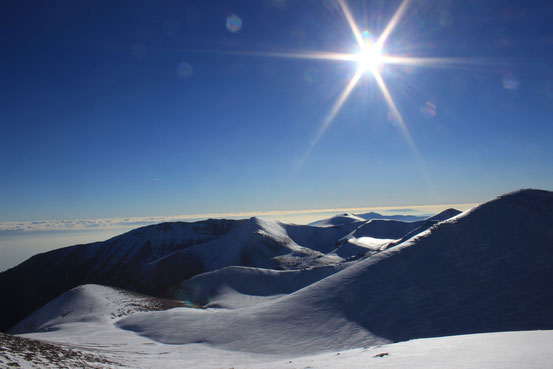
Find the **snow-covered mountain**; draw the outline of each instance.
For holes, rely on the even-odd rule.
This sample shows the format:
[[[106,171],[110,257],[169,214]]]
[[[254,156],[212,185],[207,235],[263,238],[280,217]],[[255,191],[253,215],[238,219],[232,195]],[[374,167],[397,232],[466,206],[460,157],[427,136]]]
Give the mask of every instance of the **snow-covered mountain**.
[[[132,243],[124,241],[132,232],[110,246],[100,243],[73,247],[92,261],[98,256],[91,251],[113,246],[112,255],[122,255],[121,265],[135,265],[133,271],[150,283],[152,278],[162,285],[172,277],[170,294],[181,302],[157,304],[156,299],[106,287],[87,285],[66,292],[20,322],[11,332],[25,333],[21,339],[39,339],[85,351],[97,362],[103,360],[133,367],[148,367],[165,357],[162,366],[183,365],[202,367],[240,366],[251,367],[283,367],[283,358],[300,358],[297,365],[318,367],[331,362],[337,368],[347,361],[349,367],[360,367],[358,360],[370,360],[374,366],[401,365],[425,357],[416,350],[443,350],[452,354],[480,344],[499,353],[503,341],[514,347],[520,342],[525,353],[535,349],[537,367],[553,358],[547,351],[552,345],[532,346],[532,340],[547,337],[548,332],[508,333],[427,340],[421,338],[496,332],[553,329],[553,196],[553,191],[522,190],[499,197],[461,214],[452,210],[418,222],[375,219],[332,226],[301,226],[261,220],[256,218],[240,221],[219,221],[222,232],[205,232],[204,240],[181,247],[156,243],[143,259],[131,257],[135,264],[129,263],[124,256],[137,254],[124,249]],[[31,286],[26,292],[34,298],[33,279],[24,275],[22,271],[33,273],[32,264],[19,271],[16,275]],[[185,277],[170,268],[201,266],[195,276]],[[467,360],[487,367],[491,356],[477,350],[478,360]],[[205,223],[183,223],[182,227],[206,229]],[[20,296],[5,294],[16,302],[5,300],[7,305],[21,303]],[[79,258],[68,258],[61,252],[64,263],[80,263]],[[205,308],[175,307],[183,302],[200,305]],[[9,346],[16,343],[8,336],[0,336]],[[186,239],[197,240],[201,237],[191,231]],[[91,348],[115,346],[117,350],[106,348],[90,353]],[[447,366],[446,353],[442,360],[432,364]],[[347,349],[342,363],[335,356]],[[332,356],[315,356],[322,352],[333,352]],[[533,367],[523,360],[518,366]],[[0,282],[5,283],[3,272]]]
[[[259,347],[264,350],[305,352],[320,349],[333,349],[427,337],[483,332],[553,328],[553,291],[548,287],[553,280],[553,192],[523,191],[501,197],[447,221],[438,224],[405,242],[362,260],[343,270],[293,293],[274,300],[232,311],[219,310],[194,313],[193,319],[187,312],[161,312],[130,316],[118,322],[118,326],[166,343],[189,343],[199,339],[222,348],[236,350]],[[186,335],[174,330],[171,326],[187,326]],[[240,335],[228,335],[238,330]]]
[[[0,274],[0,289],[7,303],[0,305],[1,320],[0,329],[4,331],[34,310],[66,291],[79,285],[93,282],[109,285],[123,287],[142,292],[149,292],[156,286],[164,282],[163,278],[146,280],[143,272],[144,266],[176,251],[186,249],[198,244],[206,243],[224,236],[246,224],[247,220],[211,220],[189,223],[182,222],[165,223],[139,228],[103,242],[67,247],[36,255],[19,265]],[[176,270],[175,278],[187,278],[203,271],[197,263],[190,261]]]
[[[398,244],[431,227],[438,222],[445,220],[460,214],[460,211],[453,209],[447,209],[438,214],[423,220],[406,222],[390,219],[374,219],[361,223],[356,229],[340,240],[339,245],[332,253],[344,258],[357,258],[377,251],[381,251],[390,246]]]
[[[346,224],[364,222],[368,219],[349,213],[345,213],[336,215],[329,218],[313,222],[308,225],[323,227],[327,227]]]
[[[420,215],[383,215],[379,213],[373,212],[368,212],[370,213],[357,214],[357,216],[366,220],[381,219],[397,220],[406,222],[410,222],[422,220],[428,218],[428,216]]]
[[[342,264],[318,267],[305,268],[300,270],[277,270],[235,266],[227,267],[214,271],[201,274],[186,281],[181,288],[176,291],[175,297],[180,300],[210,307],[221,307],[232,308],[253,305],[265,299],[272,299],[298,290],[327,277],[351,265],[351,263],[342,263]]]
[[[139,228],[106,241],[68,247],[36,255],[18,266],[0,274],[0,288],[7,303],[0,305],[0,329],[5,331],[36,309],[66,291],[81,284],[94,283],[113,286],[160,297],[174,298],[176,289],[181,287],[184,281],[196,275],[230,266],[247,266],[286,270],[340,264],[345,260],[332,252],[341,238],[355,230],[356,224],[348,224],[324,228],[290,224],[256,218],[242,220],[208,220],[190,223],[183,222],[165,223]]]
[[[377,219],[380,220],[384,219],[389,220],[395,220],[405,222],[412,222],[417,221],[424,220],[428,218],[427,216],[405,215],[384,215],[374,212],[368,212],[370,213],[359,214],[345,213],[336,215],[329,218],[324,219],[313,222],[308,225],[310,225],[322,227],[326,227],[345,224],[352,223],[365,222],[369,220],[373,220]],[[453,209],[448,209],[451,210],[457,210]]]
[[[81,285],[62,294],[17,324],[10,332],[17,334],[33,332],[49,331],[58,326],[78,322],[94,322],[103,323],[142,311],[156,311],[179,307],[193,306],[180,301],[156,298],[116,288],[94,285]]]

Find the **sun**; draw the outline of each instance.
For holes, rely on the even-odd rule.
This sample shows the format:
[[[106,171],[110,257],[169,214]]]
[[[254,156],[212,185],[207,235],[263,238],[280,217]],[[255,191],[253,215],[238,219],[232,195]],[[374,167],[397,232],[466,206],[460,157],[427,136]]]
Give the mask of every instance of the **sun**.
[[[367,44],[363,45],[359,53],[356,54],[356,59],[358,63],[358,71],[363,72],[377,73],[380,66],[384,60],[381,49],[377,45],[365,43]]]
[[[329,111],[314,138],[311,142],[301,162],[303,162],[331,124],[354,89],[364,75],[370,74],[374,82],[380,91],[389,110],[388,120],[397,124],[416,156],[418,151],[402,116],[394,100],[385,80],[386,75],[391,70],[382,66],[392,65],[429,67],[458,66],[462,64],[471,64],[479,62],[471,58],[466,59],[437,57],[416,57],[391,53],[387,42],[406,13],[409,4],[415,0],[401,0],[400,4],[380,34],[373,34],[368,30],[361,30],[355,20],[346,0],[335,0],[353,35],[356,42],[349,53],[321,51],[271,52],[234,52],[234,54],[295,59],[305,59],[347,62],[356,63],[356,70],[331,105]]]

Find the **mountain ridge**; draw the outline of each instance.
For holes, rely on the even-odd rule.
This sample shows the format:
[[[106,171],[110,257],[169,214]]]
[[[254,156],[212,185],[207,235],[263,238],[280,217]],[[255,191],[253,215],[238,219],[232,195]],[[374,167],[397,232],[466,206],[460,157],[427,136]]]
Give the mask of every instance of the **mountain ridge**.
[[[410,240],[364,259],[342,270],[292,293],[264,303],[236,310],[194,314],[194,320],[184,312],[147,313],[143,316],[134,315],[119,321],[117,325],[160,342],[186,344],[201,336],[208,344],[227,349],[238,350],[255,347],[299,353],[321,350],[333,350],[421,338],[485,332],[544,329],[553,329],[553,292],[549,287],[553,278],[553,232],[547,230],[553,222],[553,192],[522,192],[498,198],[455,217],[438,223]],[[168,328],[175,325],[187,327],[187,334],[183,335]],[[228,333],[239,330],[241,335],[230,340]],[[209,332],[201,334],[200,328],[206,325],[209,320]]]
[[[105,241],[66,247],[36,255],[15,267],[0,273],[0,289],[4,292],[7,302],[0,306],[0,330],[5,331],[36,309],[68,290],[83,284],[94,283],[127,289],[158,297],[173,298],[175,290],[187,279],[204,272],[234,265],[283,269],[298,269],[312,265],[331,265],[343,261],[340,257],[326,254],[334,249],[336,241],[354,229],[350,224],[325,228],[288,224],[255,218],[239,220],[219,220],[211,219],[195,222],[173,222],[141,227]]]
[[[363,223],[326,227],[299,226],[253,218],[244,221],[221,236],[242,241],[232,246],[240,250],[250,244],[272,252],[262,256],[263,261],[271,260],[285,269],[279,271],[246,265],[218,268],[205,274],[203,269],[194,276],[173,281],[173,297],[210,306],[209,310],[185,309],[139,313],[118,319],[116,327],[162,343],[183,344],[202,342],[213,347],[242,351],[298,354],[429,337],[483,332],[553,328],[553,293],[548,287],[553,280],[553,191],[523,190],[501,196],[460,214],[453,210],[405,229],[401,238],[351,260],[340,257],[325,259],[353,236],[357,241],[376,236],[368,226],[393,224],[405,228],[405,222],[374,220]],[[300,244],[321,249],[311,251],[316,258],[311,261]],[[161,262],[171,258],[162,257],[143,264],[164,267]],[[309,261],[304,264],[285,264],[296,258]],[[250,281],[258,279],[260,286],[247,286]],[[325,241],[323,245],[312,241],[313,237]],[[181,266],[185,258],[169,265]],[[187,249],[167,255],[183,255]],[[222,242],[220,250],[224,250],[228,243]],[[283,264],[282,256],[291,255]],[[235,233],[246,237],[233,238]]]

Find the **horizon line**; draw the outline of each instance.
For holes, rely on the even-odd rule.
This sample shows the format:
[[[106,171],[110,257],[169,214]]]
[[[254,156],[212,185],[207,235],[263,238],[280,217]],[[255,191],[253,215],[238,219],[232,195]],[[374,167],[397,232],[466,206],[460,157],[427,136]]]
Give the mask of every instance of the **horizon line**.
[[[233,218],[262,217],[269,217],[274,218],[278,216],[290,217],[313,214],[370,211],[391,211],[396,210],[400,212],[407,210],[422,211],[436,211],[436,209],[457,208],[462,211],[480,204],[481,203],[456,203],[452,204],[414,205],[379,206],[326,208],[312,209],[279,210],[257,211],[219,212],[158,216],[120,217],[55,220],[11,221],[0,221],[0,232],[56,231],[89,230],[95,229],[118,228],[136,225],[144,225],[183,220],[195,220]]]

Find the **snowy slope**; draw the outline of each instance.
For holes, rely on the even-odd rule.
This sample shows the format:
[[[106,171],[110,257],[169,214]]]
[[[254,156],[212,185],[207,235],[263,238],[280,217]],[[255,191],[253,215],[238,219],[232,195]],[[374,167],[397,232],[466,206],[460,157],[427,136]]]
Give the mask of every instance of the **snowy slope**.
[[[234,363],[251,364],[264,360],[275,360],[275,356],[244,354],[213,349],[205,345],[173,346],[161,345],[127,331],[116,328],[114,324],[122,317],[134,314],[141,311],[161,310],[184,305],[180,302],[153,298],[118,289],[95,285],[83,285],[63,294],[30,316],[15,329],[19,332],[25,332],[32,328],[36,329],[35,333],[14,336],[0,333],[0,367],[44,368],[77,367],[106,368],[156,368],[160,367],[179,368],[183,367],[210,368],[231,367]]]
[[[461,213],[454,209],[448,209],[427,219],[418,221],[408,222],[390,219],[375,219],[365,222],[352,232],[347,238],[353,237],[358,238],[367,237],[383,239],[398,239],[411,232],[415,231],[426,224],[434,223],[448,219]]]
[[[374,219],[364,223],[350,235],[358,238],[365,237],[369,237],[383,239],[397,239],[417,228],[421,225],[423,221],[411,222],[404,222],[395,220],[379,219]]]
[[[335,249],[337,241],[353,230],[356,226],[348,225],[325,228],[288,224],[256,218],[242,220],[209,220],[191,223],[179,222],[161,224],[139,228],[103,242],[68,247],[37,255],[14,268],[0,274],[0,287],[7,302],[0,306],[0,329],[5,331],[22,318],[62,293],[81,284],[96,283],[114,286],[161,297],[172,297],[176,288],[180,287],[184,281],[195,275],[233,265],[285,269],[299,269],[312,266],[331,265],[342,262],[341,258],[335,255],[325,255]]]
[[[188,367],[201,368],[313,368],[406,368],[442,368],[446,367],[465,368],[551,368],[553,361],[553,331],[525,331],[466,335],[414,340],[400,343],[351,347],[346,350],[321,352],[317,350],[299,355],[284,352],[276,356],[231,351],[213,347],[201,341],[183,345],[169,345],[150,341],[131,332],[119,329],[113,324],[122,318],[116,312],[123,311],[125,316],[131,316],[144,308],[142,304],[144,297],[133,301],[133,294],[100,286],[89,285],[79,287],[70,294],[63,295],[37,313],[43,316],[51,314],[52,320],[46,321],[41,332],[19,336],[0,334],[0,367],[4,363],[25,368],[68,367],[123,368],[151,368],[155,367],[174,368]],[[201,333],[187,328],[188,333],[194,335]],[[240,336],[240,331],[228,332]],[[174,330],[185,329],[181,325]]]
[[[200,341],[225,349],[261,352],[283,352],[299,354],[321,350],[328,350],[419,338],[481,332],[553,328],[553,291],[549,287],[553,279],[553,193],[541,191],[523,191],[504,196],[466,212],[450,221],[442,222],[409,241],[376,254],[322,280],[281,298],[235,310],[190,311],[186,309],[138,314],[120,320],[117,325],[163,343],[190,343]],[[176,330],[172,327],[187,327],[183,330]]]
[[[461,214],[461,211],[451,208],[449,208],[433,216],[426,219],[424,220],[429,221],[441,221],[449,219],[458,215]]]
[[[524,190],[502,196],[445,221],[429,220],[431,227],[405,241],[358,261],[332,266],[279,271],[248,267],[228,267],[195,276],[177,290],[185,298],[208,303],[212,309],[176,308],[160,311],[119,307],[135,305],[134,297],[121,297],[118,291],[98,286],[84,286],[53,301],[21,323],[26,338],[45,339],[81,352],[95,350],[94,360],[108,360],[131,367],[248,367],[252,368],[309,367],[418,367],[551,367],[551,332],[518,332],[421,339],[473,333],[553,329],[553,192]],[[291,250],[298,245],[285,223],[255,221],[253,240],[267,235],[278,244],[278,250]],[[25,362],[12,349],[0,351],[0,357]],[[342,229],[344,240],[356,230]],[[368,244],[375,245],[381,241],[359,237]],[[1,336],[7,347],[13,347],[13,340]],[[216,244],[212,250],[225,250]]]
[[[218,239],[170,254],[161,259],[149,263],[148,267],[152,267],[161,262],[165,264],[179,264],[172,259],[183,260],[196,259],[204,271],[210,271],[233,265],[237,265],[272,268],[278,267],[286,269],[306,267],[313,264],[320,265],[332,264],[341,260],[329,257],[318,251],[298,245],[288,234],[284,225],[279,222],[265,220],[258,218],[251,218],[242,226]]]
[[[235,308],[252,305],[265,300],[254,296],[268,297],[292,292],[313,283],[350,265],[350,263],[342,264],[338,268],[335,263],[340,259],[351,260],[373,253],[396,241],[392,239],[381,239],[369,237],[356,238],[352,235],[359,226],[356,222],[343,225],[323,228],[299,226],[291,224],[258,220],[265,227],[271,227],[269,233],[281,236],[281,245],[290,242],[289,237],[304,245],[308,245],[312,249],[325,252],[330,256],[337,256],[339,259],[329,260],[319,257],[319,263],[311,262],[303,265],[316,265],[323,261],[323,267],[304,268],[300,271],[274,271],[265,269],[233,267],[220,269],[196,276],[185,282],[185,287],[179,290],[175,297],[203,305]],[[449,209],[421,223],[433,225],[438,221],[460,213],[453,209]],[[412,229],[418,225],[397,221],[385,222],[385,225],[391,224],[392,230],[399,224],[403,224],[405,229]],[[351,229],[346,241],[342,239],[335,241],[339,237]],[[203,250],[215,255],[220,254],[202,246]],[[255,284],[247,283],[255,279]],[[194,251],[190,249],[185,252]]]
[[[351,236],[344,240],[342,244],[331,253],[340,257],[348,259],[353,259],[363,257],[377,252],[384,249],[397,240],[392,239],[377,238],[362,236],[364,237],[356,238],[355,236]]]
[[[10,332],[14,334],[48,331],[58,329],[65,324],[80,322],[105,323],[111,320],[142,311],[155,311],[178,307],[191,306],[179,301],[155,298],[116,288],[90,284],[79,286],[66,292],[50,302],[17,324]]]
[[[398,368],[429,369],[455,368],[462,369],[548,369],[553,367],[553,331],[536,331],[504,332],[421,339],[392,344],[356,348],[335,352],[329,352],[296,357],[283,355],[276,357],[257,355],[214,349],[202,344],[184,345],[161,345],[144,341],[139,337],[122,334],[116,331],[98,331],[96,348],[86,345],[78,345],[59,342],[49,342],[37,339],[47,335],[51,338],[55,338],[54,334],[33,334],[25,337],[0,334],[0,364],[5,363],[12,367],[16,364],[23,368],[68,368],[79,367],[102,368],[189,368],[216,369],[224,368],[245,369],[278,369],[285,368],[314,369],[331,368],[335,369]]]
[[[143,285],[141,266],[176,250],[183,249],[219,238],[231,231],[244,225],[245,220],[211,220],[189,223],[181,222],[165,223],[139,228],[103,242],[67,247],[36,255],[19,265],[0,274],[0,289],[6,302],[0,306],[0,330],[5,331],[34,310],[66,291],[81,284],[92,283],[99,283],[128,288],[141,292],[150,292],[157,287],[156,280],[148,281],[148,285]],[[175,278],[187,278],[201,272],[192,260],[187,267],[182,265]],[[159,291],[158,295],[163,295],[165,291]]]
[[[313,355],[259,364],[239,366],[235,368],[265,369],[302,368],[319,369],[323,368],[346,369],[372,369],[395,368],[432,369],[454,368],[459,369],[477,369],[481,368],[492,369],[542,369],[553,368],[553,331],[522,331],[466,335],[413,340],[405,342]]]
[[[264,301],[267,297],[272,298],[291,293],[318,281],[345,268],[351,264],[345,263],[338,266],[327,266],[294,270],[276,270],[233,266],[206,273],[196,276],[185,282],[182,288],[177,290],[176,298],[183,301],[189,301],[195,304],[211,307],[235,308],[252,305]]]

